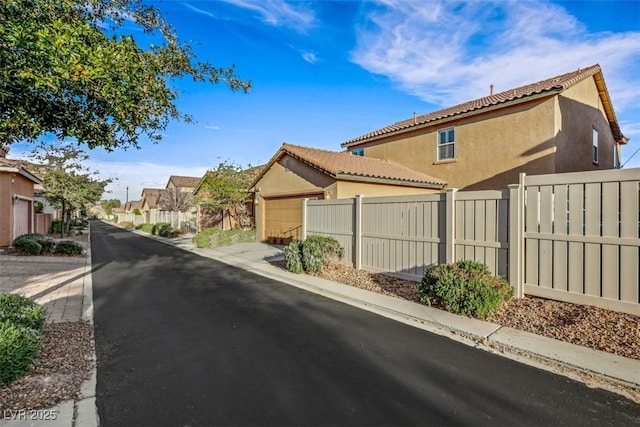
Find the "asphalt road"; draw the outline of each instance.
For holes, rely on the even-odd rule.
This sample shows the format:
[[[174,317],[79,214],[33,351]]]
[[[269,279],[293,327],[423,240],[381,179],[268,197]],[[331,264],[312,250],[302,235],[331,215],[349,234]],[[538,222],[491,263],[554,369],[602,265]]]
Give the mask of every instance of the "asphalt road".
[[[96,342],[98,363],[97,401],[101,426],[294,425],[613,425],[640,425],[640,406],[620,396],[542,371],[287,285],[130,233],[100,222],[91,223]]]

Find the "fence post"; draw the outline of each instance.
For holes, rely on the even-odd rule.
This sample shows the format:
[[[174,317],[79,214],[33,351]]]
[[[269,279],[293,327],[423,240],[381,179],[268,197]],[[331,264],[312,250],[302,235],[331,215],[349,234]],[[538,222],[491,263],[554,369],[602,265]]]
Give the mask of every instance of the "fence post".
[[[302,241],[306,240],[307,234],[307,226],[308,204],[309,198],[304,198],[302,201],[302,220],[301,235],[301,239]]]
[[[355,259],[354,261],[354,265],[357,270],[361,270],[362,256],[362,203],[363,195],[356,195],[355,202],[355,218],[354,241],[354,255]]]
[[[445,262],[449,264],[456,262],[455,251],[455,194],[458,190],[455,188],[446,189],[445,210],[445,237],[444,235],[445,243]]]
[[[525,295],[523,291],[524,263],[524,185],[526,174],[522,172],[519,177],[519,183],[509,185],[509,250],[508,255],[509,259],[508,263],[509,267],[509,281],[514,290],[515,298],[521,298]]]

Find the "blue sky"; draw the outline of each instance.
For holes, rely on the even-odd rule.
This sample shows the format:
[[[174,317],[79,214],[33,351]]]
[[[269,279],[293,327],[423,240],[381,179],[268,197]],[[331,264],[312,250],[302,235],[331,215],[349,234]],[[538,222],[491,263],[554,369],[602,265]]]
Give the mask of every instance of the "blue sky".
[[[211,86],[183,81],[177,82],[179,108],[194,117],[196,124],[171,123],[159,144],[142,141],[140,150],[92,151],[89,166],[106,177],[117,177],[104,198],[126,199],[125,187],[129,187],[129,200],[138,200],[143,187],[164,187],[170,175],[199,176],[225,158],[241,165],[266,163],[283,142],[339,151],[342,142],[394,122],[436,110],[487,95],[492,83],[497,92],[600,63],[623,133],[632,139],[623,149],[623,163],[640,147],[640,1],[479,1],[463,2],[426,0],[336,1],[165,0],[151,2],[165,14],[182,40],[191,43],[199,57],[223,68],[235,63],[238,76],[252,80],[253,88],[249,94],[235,93],[223,85]],[[640,153],[624,166],[640,167]],[[11,149],[14,156],[29,147],[17,144]],[[135,38],[143,36],[131,28]]]

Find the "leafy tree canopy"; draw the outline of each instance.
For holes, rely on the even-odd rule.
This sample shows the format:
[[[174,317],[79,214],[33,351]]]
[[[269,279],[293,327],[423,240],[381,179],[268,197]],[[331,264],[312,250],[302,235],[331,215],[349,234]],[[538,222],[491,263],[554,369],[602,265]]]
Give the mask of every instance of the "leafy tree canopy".
[[[100,205],[107,215],[111,215],[113,213],[113,209],[121,207],[121,201],[118,199],[107,199],[109,200],[104,200],[100,201]]]
[[[216,84],[223,82],[232,90],[249,91],[251,81],[240,81],[233,68],[217,68],[206,62],[198,62],[189,45],[180,42],[174,30],[153,6],[143,4],[141,0],[2,0],[0,7],[0,144],[21,141],[34,141],[43,134],[54,133],[60,141],[71,137],[91,148],[101,146],[108,150],[118,147],[138,147],[139,136],[144,135],[157,142],[170,120],[192,121],[190,117],[179,112],[175,104],[177,92],[167,84],[172,79],[189,77],[196,81]],[[123,34],[125,22],[127,27],[135,26],[162,42],[144,48],[130,35]]]
[[[225,211],[236,221],[234,225],[244,229],[252,226],[252,216],[247,203],[251,202],[252,195],[249,191],[249,186],[253,180],[262,169],[262,167],[254,167],[248,166],[244,168],[230,161],[223,161],[215,168],[208,170],[196,192],[196,201],[206,212]]]
[[[224,210],[228,209],[235,203],[242,203],[251,196],[248,189],[259,168],[248,166],[245,168],[230,161],[225,160],[218,164],[218,166],[207,171],[196,194],[196,202],[209,211]]]

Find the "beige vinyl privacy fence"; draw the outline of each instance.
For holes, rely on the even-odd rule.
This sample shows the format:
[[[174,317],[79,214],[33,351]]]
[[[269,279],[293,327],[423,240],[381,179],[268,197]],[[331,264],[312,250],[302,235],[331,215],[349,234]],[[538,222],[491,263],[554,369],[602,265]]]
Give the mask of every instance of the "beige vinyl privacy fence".
[[[640,218],[639,193],[640,169],[629,169],[532,176],[521,174],[519,183],[510,186],[509,190],[464,192],[451,189],[439,194],[391,197],[358,197],[351,199],[303,201],[303,236],[317,234],[335,237],[345,247],[345,263],[359,269],[389,273],[414,280],[421,280],[425,267],[465,259],[473,259],[486,263],[493,273],[508,278],[519,298],[525,294],[565,301],[599,306],[640,315]]]

